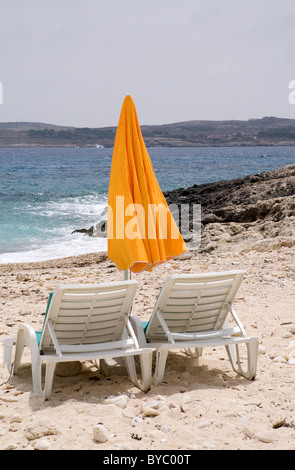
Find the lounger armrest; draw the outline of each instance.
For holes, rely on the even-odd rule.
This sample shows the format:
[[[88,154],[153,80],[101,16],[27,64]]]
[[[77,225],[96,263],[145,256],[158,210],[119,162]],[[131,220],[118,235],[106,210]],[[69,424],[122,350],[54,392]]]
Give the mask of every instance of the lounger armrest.
[[[131,315],[129,318],[131,324],[136,336],[138,341],[139,347],[144,348],[144,347],[148,347],[148,343],[147,343],[143,328],[142,323],[140,319],[136,317]]]
[[[24,334],[26,342],[31,341],[35,343],[35,341],[38,347],[37,341],[36,332],[34,328],[29,324],[25,323],[21,323],[18,328],[17,335]]]
[[[236,335],[241,333],[239,328],[229,328],[225,329],[212,331],[207,332],[205,331],[194,333],[170,333],[171,337],[176,340],[188,341],[195,340],[201,340],[218,338],[231,337],[232,335]]]

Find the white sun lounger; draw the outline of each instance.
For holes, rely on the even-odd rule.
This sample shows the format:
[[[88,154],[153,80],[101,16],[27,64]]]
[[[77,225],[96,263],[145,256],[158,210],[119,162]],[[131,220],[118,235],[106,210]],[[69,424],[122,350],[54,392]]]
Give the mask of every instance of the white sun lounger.
[[[149,389],[151,384],[152,352],[150,348],[140,348],[128,317],[134,298],[137,285],[135,281],[122,281],[112,283],[96,285],[88,285],[60,286],[53,292],[41,332],[36,332],[29,324],[20,324],[16,338],[9,338],[4,341],[4,364],[8,371],[17,374],[23,352],[24,347],[30,348],[31,352],[32,374],[34,394],[48,400],[51,392],[55,367],[58,362],[77,361],[94,361],[111,358],[124,357],[131,381],[139,388],[145,391]],[[134,356],[140,357],[142,377],[141,382],[137,377]],[[41,370],[43,361],[46,365],[45,386],[42,388],[42,375]],[[14,362],[12,358],[14,345],[15,347]]]
[[[219,273],[188,275],[175,275],[168,277],[160,292],[150,319],[147,324],[142,323],[137,317],[131,316],[130,320],[138,338],[139,346],[143,348],[148,347],[156,350],[156,366],[153,379],[153,384],[157,385],[161,383],[163,379],[168,351],[175,349],[184,349],[191,353],[191,349],[195,349],[194,354],[201,355],[203,347],[225,346],[234,371],[250,380],[254,379],[256,374],[258,345],[258,338],[247,336],[244,328],[233,307],[233,301],[243,279],[243,271],[232,271]],[[241,343],[246,344],[247,356],[247,370],[243,370],[239,350]],[[231,315],[233,322],[233,327],[229,326],[228,319]]]

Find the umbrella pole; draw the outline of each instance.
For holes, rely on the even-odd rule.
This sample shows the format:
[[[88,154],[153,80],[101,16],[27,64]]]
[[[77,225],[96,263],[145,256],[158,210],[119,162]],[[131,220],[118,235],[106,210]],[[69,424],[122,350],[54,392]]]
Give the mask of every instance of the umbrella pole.
[[[126,280],[131,279],[131,274],[127,268],[125,271],[124,269],[124,280]]]

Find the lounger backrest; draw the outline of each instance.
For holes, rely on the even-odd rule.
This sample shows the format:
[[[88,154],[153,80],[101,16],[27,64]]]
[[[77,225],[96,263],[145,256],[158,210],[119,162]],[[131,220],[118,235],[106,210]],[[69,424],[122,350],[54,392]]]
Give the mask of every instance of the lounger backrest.
[[[243,271],[232,271],[228,272],[205,274],[170,276],[167,279],[161,290],[150,320],[146,329],[146,335],[149,340],[154,340],[164,338],[165,334],[159,319],[155,313],[159,310],[168,328],[171,333],[195,333],[203,331],[211,331],[218,330],[222,328],[228,313],[228,304],[232,302],[241,283],[243,278]]]
[[[58,341],[59,345],[81,345],[97,343],[119,341],[121,338],[126,324],[125,319],[129,313],[133,302],[136,290],[136,281],[123,281],[107,284],[94,285],[64,286],[58,287],[54,292],[43,329],[40,345],[41,350],[48,350],[53,349],[52,336],[49,329],[53,327],[54,333]]]

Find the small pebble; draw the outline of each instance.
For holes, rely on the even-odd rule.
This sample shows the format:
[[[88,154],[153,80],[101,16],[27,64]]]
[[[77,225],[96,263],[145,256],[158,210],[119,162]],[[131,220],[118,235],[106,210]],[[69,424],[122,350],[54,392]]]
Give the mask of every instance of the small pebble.
[[[282,363],[286,364],[287,362],[286,358],[285,358],[281,356],[277,356],[273,358],[273,362],[276,363]]]
[[[273,437],[266,433],[264,433],[258,432],[253,435],[253,439],[256,439],[262,442],[267,443],[272,443],[273,441]]]
[[[145,401],[145,405],[147,408],[151,408],[158,409],[160,405],[159,401],[155,400],[150,400],[146,402]]]
[[[120,408],[124,409],[127,405],[128,400],[128,396],[127,395],[123,395],[115,396],[111,395],[103,402],[106,404],[111,404],[115,405]]]
[[[171,426],[168,424],[166,423],[161,426],[160,431],[164,432],[162,433],[167,433],[171,431]]]
[[[158,410],[155,409],[150,407],[144,407],[143,406],[142,411],[143,416],[150,417],[158,416],[159,413]]]
[[[47,439],[43,438],[43,439],[38,440],[34,446],[34,449],[39,450],[48,450],[51,446],[52,445],[50,441]]]
[[[210,426],[211,422],[209,421],[205,421],[201,423],[197,426],[199,429]]]
[[[193,401],[193,399],[190,395],[186,394],[181,400],[181,404],[187,404]]]
[[[93,437],[95,441],[102,443],[107,441],[108,439],[108,433],[106,429],[103,425],[99,424],[93,427]]]
[[[258,350],[258,354],[265,354],[266,352],[266,350],[264,346],[263,345],[259,345]]]
[[[255,430],[252,430],[254,429],[247,427],[249,426],[245,426],[243,429],[243,433],[244,433],[246,437],[251,438],[254,436],[255,432]]]
[[[22,419],[20,415],[19,414],[15,414],[11,417],[10,421],[11,423],[15,422],[17,423],[21,423],[22,421]]]
[[[42,418],[38,419],[33,419],[31,423],[27,425],[24,432],[25,436],[28,440],[34,440],[45,436],[58,434],[58,431],[55,425],[51,423],[47,420]]]

